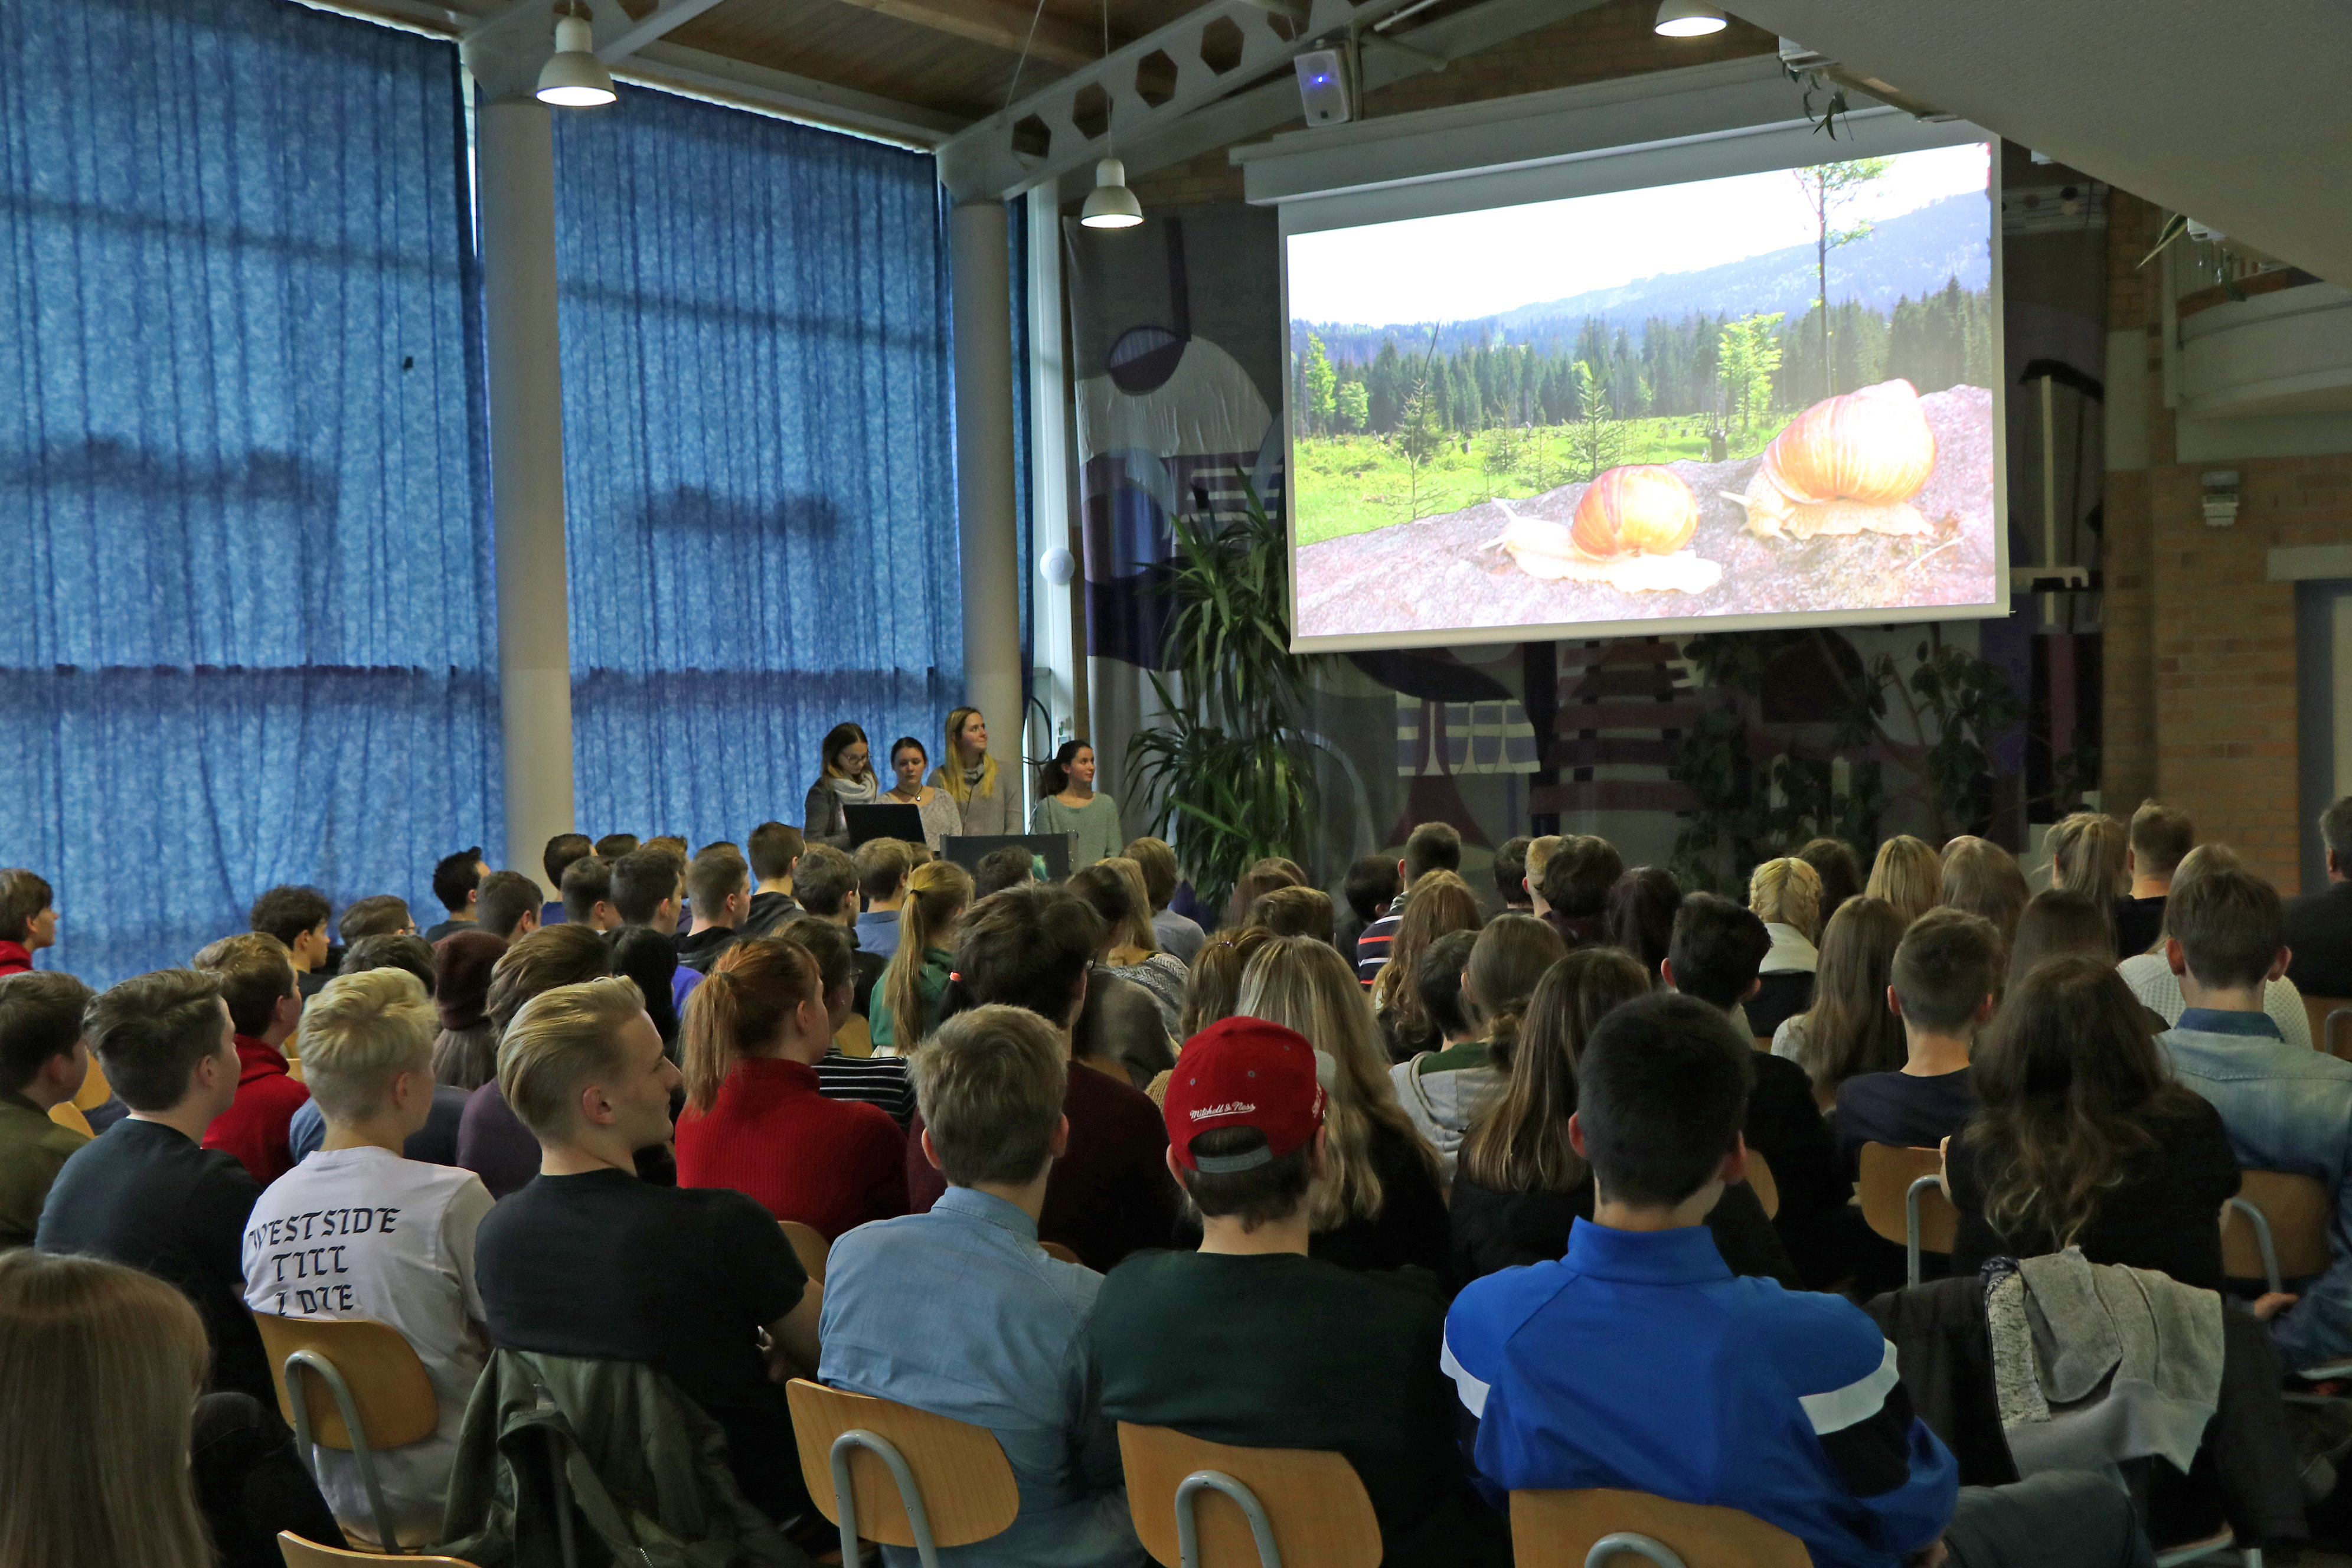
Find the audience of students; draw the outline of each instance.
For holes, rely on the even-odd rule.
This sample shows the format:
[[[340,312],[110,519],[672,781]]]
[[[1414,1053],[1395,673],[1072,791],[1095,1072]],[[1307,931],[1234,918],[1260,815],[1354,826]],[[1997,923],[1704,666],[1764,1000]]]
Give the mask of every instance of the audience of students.
[[[2043,843],[2051,857],[2049,889],[2084,894],[2104,907],[2111,907],[2126,893],[2129,879],[2126,869],[2129,856],[2125,826],[2104,813],[2084,811],[2069,814],[2049,828]]]
[[[457,932],[434,947],[435,978],[431,989],[439,1027],[432,1047],[436,1080],[469,1093],[495,1078],[499,1028],[490,1016],[488,996],[494,971],[509,950],[509,942],[481,931]]]
[[[848,805],[878,805],[881,790],[873,768],[869,742],[861,726],[845,721],[828,731],[820,746],[821,770],[804,798],[803,834],[808,846],[821,844],[845,851],[851,847],[851,835],[845,809]]]
[[[510,942],[539,928],[542,901],[539,884],[522,873],[510,870],[497,870],[483,877],[477,889],[476,930]]]
[[[2162,961],[2176,979],[2186,1005],[2158,1042],[2176,1080],[2210,1102],[2219,1112],[2239,1167],[2313,1175],[2331,1188],[2335,1217],[2329,1228],[2331,1267],[2273,1322],[2273,1340],[2290,1369],[2337,1362],[2352,1354],[2352,1064],[2286,1039],[2264,1005],[2265,984],[2282,975],[2289,957],[2284,940],[2284,911],[2275,890],[2206,844],[2185,857],[2167,899]]]
[[[436,942],[457,931],[476,925],[479,883],[490,869],[482,858],[482,851],[478,845],[444,858],[434,867],[431,879],[432,891],[446,911],[446,918],[423,932],[427,942]]]
[[[1611,891],[1624,873],[1622,857],[1607,840],[1589,834],[1565,837],[1546,862],[1541,884],[1542,915],[1572,948],[1608,941],[1605,926]]]
[[[1830,920],[1822,939],[1812,1005],[1783,1022],[1772,1037],[1771,1054],[1795,1061],[1804,1069],[1824,1110],[1834,1104],[1839,1088],[1856,1076],[1897,1070],[1906,1058],[1903,1025],[1889,1001],[1893,961],[1905,927],[1893,906],[1882,899],[1859,894],[1844,903]]]
[[[1570,1143],[1568,1124],[1577,1107],[1577,1061],[1598,1022],[1622,1003],[1650,993],[1654,983],[1631,955],[1611,946],[1580,949],[1551,966],[1535,990],[1505,1087],[1467,1134],[1451,1193],[1451,1271],[1456,1286],[1504,1268],[1562,1257],[1574,1222],[1592,1217],[1594,1200],[1590,1167]],[[1745,1184],[1730,1188],[1706,1221],[1732,1272],[1776,1279],[1793,1287],[1796,1277],[1786,1250],[1758,1197]]]
[[[1208,942],[1192,967],[1179,1033],[1187,1040],[1235,1011],[1243,978],[1250,960],[1275,934],[1265,927],[1245,927],[1219,932]]]
[[[328,976],[324,972],[332,942],[328,933],[331,908],[323,895],[310,887],[283,886],[268,889],[256,900],[248,913],[248,930],[272,937],[282,946],[295,975],[299,994],[305,999],[322,986]]]
[[[58,914],[54,906],[54,891],[47,881],[33,871],[20,868],[0,869],[0,979],[32,969],[32,953],[55,943]]]
[[[1534,913],[1532,897],[1528,888],[1526,853],[1533,840],[1531,836],[1518,835],[1507,839],[1495,849],[1491,870],[1500,905],[1499,912]]]
[[[1984,918],[1991,923],[1999,939],[2005,946],[2032,892],[2011,852],[1979,837],[1962,836],[1948,843],[1942,855],[1939,904]]]
[[[662,1187],[636,1176],[635,1152],[670,1140],[671,1094],[681,1083],[631,981],[611,977],[546,990],[521,1005],[501,1041],[499,1081],[506,1100],[541,1146],[538,1174],[495,1205],[478,1233],[475,1276],[494,1346],[567,1357],[645,1363],[664,1374],[725,1431],[728,1461],[746,1499],[774,1521],[791,1520],[809,1506],[779,1378],[815,1373],[821,1289],[810,1282],[770,1212],[745,1194],[722,1188]]]
[[[83,1037],[83,1014],[93,994],[80,980],[62,973],[23,972],[0,980],[0,1251],[32,1244],[47,1193],[68,1157],[91,1141],[85,1133],[50,1120],[51,1108],[72,1100],[83,1086],[90,1058]]]
[[[1178,1026],[1189,972],[1173,955],[1160,951],[1141,890],[1140,870],[1134,862],[1114,856],[1074,872],[1066,884],[1070,891],[1086,900],[1106,924],[1109,942],[1099,963],[1103,972],[1144,989],[1156,1005],[1163,1028],[1172,1036]]]
[[[971,878],[960,867],[948,861],[934,861],[913,869],[906,882],[899,910],[900,931],[882,982],[883,1005],[872,1011],[869,1022],[872,1047],[877,1055],[910,1055],[940,1022],[951,972],[955,925],[971,901]]]
[[[995,837],[1021,834],[1019,790],[989,752],[985,717],[975,708],[961,707],[950,711],[944,726],[945,751],[929,782],[954,800],[965,836]]]
[[[1319,889],[1297,886],[1274,889],[1253,902],[1244,920],[1246,925],[1262,926],[1279,935],[1307,936],[1344,952],[1338,940],[1333,902],[1328,894]]]
[[[947,1186],[927,1212],[857,1227],[830,1252],[820,1332],[823,1382],[988,1427],[1005,1454],[1020,1489],[1020,1511],[1007,1530],[982,1542],[940,1552],[940,1562],[968,1568],[1143,1568],[1146,1560],[1129,1511],[1116,1429],[1102,1407],[1102,1381],[1090,1334],[1103,1278],[1092,1269],[1049,1257],[1038,1244],[1052,1169],[1067,1150],[1071,1128],[1063,1109],[1072,1068],[1063,1035],[1034,1012],[1001,1005],[971,1008],[948,1022],[912,1060],[924,1129],[911,1151],[940,1173]],[[911,1551],[885,1548],[886,1562],[910,1563]]]
[[[487,996],[488,1016],[500,1040],[523,1005],[544,992],[611,974],[611,949],[594,929],[579,922],[544,928],[513,945],[495,963]],[[457,1163],[478,1175],[494,1198],[501,1199],[526,1184],[538,1168],[538,1142],[507,1101],[499,1078],[494,1075],[471,1092],[460,1121]]]
[[[1307,885],[1304,872],[1285,858],[1264,858],[1249,866],[1238,879],[1228,900],[1225,913],[1218,929],[1228,929],[1247,925],[1247,912],[1265,894],[1281,888]]]
[[[2136,810],[2129,824],[2126,867],[2128,889],[2116,904],[2116,945],[2119,955],[2127,958],[2150,952],[2161,936],[2165,903],[2179,867],[2195,846],[2194,826],[2187,813],[2149,798]]]
[[[1032,810],[1029,830],[1032,834],[1062,834],[1069,839],[1069,866],[1073,872],[1118,853],[1123,840],[1118,806],[1111,795],[1096,790],[1097,765],[1095,752],[1084,739],[1066,741],[1040,771],[1037,800]]]
[[[1881,842],[1863,891],[1893,906],[1906,927],[1941,900],[1942,867],[1935,848],[1911,835],[1899,835]]]
[[[1797,858],[1812,867],[1822,884],[1818,913],[1819,922],[1824,931],[1828,921],[1848,900],[1863,895],[1864,879],[1852,847],[1836,837],[1818,837],[1809,841],[1797,851]]]
[[[830,1049],[832,1032],[820,969],[807,948],[772,936],[731,947],[689,999],[681,1039],[686,1102],[675,1131],[678,1180],[684,1187],[728,1187],[751,1196],[775,1218],[810,1225],[830,1240],[860,1223],[907,1213],[906,1139],[888,1114],[877,1108],[824,1096],[814,1066]]]
[[[2108,961],[2080,955],[2049,959],[2012,984],[1974,1055],[1970,1075],[1981,1109],[1945,1145],[1946,1187],[1961,1216],[1951,1268],[1972,1275],[1989,1256],[2032,1257],[2079,1246],[2090,1261],[2153,1270],[2203,1289],[2221,1289],[2222,1263],[2216,1214],[2240,1188],[2240,1170],[2221,1117],[2209,1101],[2174,1081],[2134,999]],[[2264,1304],[2261,1315],[2272,1316],[2288,1299]]]
[[[335,927],[345,950],[373,936],[417,936],[417,928],[404,900],[394,895],[373,895],[347,904]]]
[[[604,835],[596,839],[593,847],[595,855],[609,861],[614,860],[642,847],[639,837],[632,833],[621,832]]]
[[[1200,923],[1171,907],[1180,883],[1180,870],[1171,847],[1160,838],[1148,836],[1129,840],[1122,856],[1136,864],[1141,875],[1150,912],[1150,920],[1158,946],[1189,968],[1208,938]]]
[[[854,854],[861,910],[853,925],[860,948],[887,961],[898,952],[900,933],[899,912],[915,863],[910,846],[896,838],[873,838],[858,847]]]
[[[676,939],[676,961],[708,974],[720,955],[738,939],[750,917],[752,896],[750,866],[732,847],[719,845],[705,847],[687,868],[686,883],[692,913],[688,934]]]
[[[1472,940],[1467,960],[1458,957],[1460,932],[1441,939],[1425,952],[1417,983],[1423,1007],[1444,1043],[1441,1048],[1421,1052],[1389,1071],[1396,1098],[1419,1134],[1436,1151],[1443,1176],[1451,1181],[1463,1136],[1509,1070],[1530,997],[1548,969],[1567,953],[1567,947],[1547,923],[1530,915],[1507,912],[1495,916]],[[1455,968],[1451,995],[1442,976],[1432,975],[1433,961],[1443,959]],[[1466,1037],[1455,1038],[1456,1030],[1466,1024]]]
[[[1565,840],[1558,834],[1533,837],[1527,849],[1525,885],[1528,892],[1531,912],[1542,919],[1549,911],[1541,891],[1543,875],[1550,859]]]
[[[257,931],[219,939],[194,955],[192,968],[215,974],[236,1029],[235,1047],[241,1068],[234,1102],[212,1121],[202,1138],[203,1147],[232,1152],[258,1184],[266,1184],[292,1166],[289,1125],[294,1111],[310,1098],[307,1089],[290,1076],[283,1047],[295,1032],[304,1005],[284,946],[275,936]]]
[[[740,935],[747,938],[772,934],[777,927],[803,912],[794,894],[794,873],[805,846],[800,829],[772,820],[754,828],[747,839],[747,859],[753,884],[748,912],[737,929]]]
[[[847,931],[833,923],[805,914],[787,922],[771,934],[803,945],[817,963],[832,1041],[824,1056],[814,1064],[820,1091],[832,1099],[878,1106],[904,1130],[917,1108],[906,1055],[856,1054],[844,1048],[845,1040],[870,1053],[870,1037],[861,1043],[852,1037],[866,1030],[865,1021],[854,1015],[851,1001],[857,979],[854,946]]]
[[[1477,931],[1484,922],[1475,898],[1466,883],[1452,870],[1434,869],[1412,885],[1404,900],[1405,914],[1389,935],[1379,937],[1383,955],[1371,984],[1370,1000],[1391,1062],[1405,1060],[1438,1043],[1433,1026],[1422,1010],[1418,995],[1417,973],[1423,952],[1439,937],[1457,931]],[[1370,932],[1359,946],[1360,954],[1376,936]]]
[[[221,975],[195,970],[169,970],[132,977],[95,996],[84,1016],[88,1042],[129,1114],[68,1157],[47,1192],[35,1241],[44,1252],[89,1254],[143,1270],[175,1287],[194,1304],[213,1350],[208,1388],[248,1394],[273,1413],[278,1407],[268,1359],[243,1300],[242,1234],[262,1186],[233,1153],[202,1145],[208,1128],[237,1101],[240,1068],[236,1029],[223,998]]]
[[[1039,879],[1038,857],[1024,846],[1008,846],[990,852],[980,858],[975,870],[975,900],[987,897],[1008,887],[1022,885]]]
[[[446,1166],[457,1166],[458,1139],[470,1091],[438,1080],[436,1073],[422,1125],[405,1137],[401,1152],[409,1161]],[[433,960],[436,950],[412,936],[364,938],[345,954],[337,979],[384,969],[414,978],[424,999],[437,1007]],[[322,1146],[328,1134],[325,1111],[315,1094],[296,1110],[289,1125],[289,1152],[297,1167]],[[441,1034],[432,1035],[428,1052],[437,1058]],[[460,932],[444,942],[468,941],[482,934]],[[311,1016],[306,1009],[304,1028],[307,1038]],[[491,1042],[494,1072],[495,1038]]]
[[[679,963],[676,939],[666,931],[648,926],[626,925],[606,937],[613,974],[633,980],[644,995],[646,1014],[663,1039],[666,1052],[677,1060],[682,1001],[703,978],[701,973]]]
[[[1480,1489],[1497,1508],[1516,1489],[1616,1488],[1743,1510],[1799,1537],[1814,1564],[1864,1568],[1951,1562],[1960,1568],[2116,1568],[2153,1563],[2127,1493],[2109,1477],[2053,1471],[2012,1487],[1959,1489],[1954,1457],[1915,1415],[1891,1346],[1867,1315],[1847,1301],[1733,1275],[1701,1222],[1745,1173],[1748,1084],[1759,1057],[1710,1005],[1664,994],[1626,1003],[1599,1024],[1581,1054],[1570,1144],[1592,1167],[1597,1197],[1591,1221],[1574,1227],[1563,1260],[1499,1272],[1470,1284],[1452,1305],[1443,1348]]]
[[[795,894],[807,914],[840,926],[851,935],[857,977],[853,994],[853,1011],[870,1020],[872,994],[887,968],[887,956],[866,951],[857,942],[856,924],[860,910],[856,862],[845,853],[826,844],[810,843],[804,847],[794,874]]]
[[[367,1543],[391,1550],[436,1541],[460,1425],[488,1346],[474,1268],[476,1236],[494,1200],[472,1172],[404,1157],[404,1144],[424,1129],[434,1107],[432,1010],[416,979],[398,969],[381,969],[332,979],[311,1005],[304,1022],[306,1081],[327,1122],[322,1147],[270,1184],[254,1205],[244,1232],[244,1300],[255,1311],[286,1318],[367,1320],[390,1325],[417,1351],[439,1406],[439,1424],[431,1436],[374,1454],[377,1480],[397,1542]],[[336,1512],[362,1533],[373,1528],[373,1513],[353,1455],[321,1444],[312,1456],[320,1488]]]
[[[1839,1087],[1836,1103],[1837,1141],[1845,1174],[1855,1176],[1864,1143],[1932,1149],[1964,1125],[1978,1109],[1970,1062],[1976,1036],[1992,1015],[2001,978],[2002,944],[1990,920],[1945,907],[1922,917],[1905,932],[1892,960],[1887,1002],[1900,1017],[1906,1042],[1906,1062],[1897,1069],[1856,1075]]]
[[[2170,902],[2168,893],[2164,942],[2154,951],[2126,957],[2116,968],[2136,996],[2169,1026],[2177,1024],[2190,1003],[2179,969],[2168,957],[2171,939],[2177,935],[2169,922]],[[2308,1048],[2313,1045],[2308,1015],[2297,988],[2284,976],[2284,964],[2260,986],[2260,1005],[2285,1042]],[[2198,846],[2184,856],[2172,879],[2175,889],[2198,876],[2222,869],[2243,870],[2241,858],[2227,844],[2210,843]],[[2280,942],[2284,943],[2283,913]]]
[[[556,890],[558,897],[541,905],[541,925],[562,923],[567,917],[561,895],[564,875],[572,864],[594,853],[593,841],[584,835],[573,832],[555,835],[549,839],[543,849],[541,865],[545,875],[545,888]]]
[[[1341,889],[1349,911],[1336,921],[1335,943],[1343,954],[1353,959],[1367,931],[1390,912],[1402,888],[1397,862],[1379,854],[1360,856],[1350,866]]]
[[[1387,911],[1370,922],[1359,939],[1352,955],[1360,979],[1367,985],[1373,985],[1391,955],[1391,948],[1401,932],[1403,914],[1422,879],[1433,871],[1458,872],[1461,859],[1461,837],[1458,830],[1445,822],[1429,822],[1415,826],[1408,836],[1396,867],[1399,890],[1392,895]],[[1474,899],[1472,921],[1447,926],[1447,930],[1474,929],[1479,922]]]
[[[1202,1229],[1198,1251],[1150,1253],[1127,1259],[1102,1282],[1091,1333],[1106,1416],[1238,1447],[1338,1450],[1359,1475],[1380,1525],[1386,1568],[1502,1568],[1510,1556],[1501,1516],[1479,1507],[1464,1485],[1439,1362],[1444,1310],[1439,1282],[1422,1268],[1350,1269],[1313,1255],[1318,1197],[1346,1179],[1333,1165],[1328,1097],[1318,1080],[1317,1050],[1297,1032],[1257,1018],[1233,1017],[1189,1041],[1166,1100],[1167,1160]]]
[[[2324,850],[2327,886],[2323,891],[2290,900],[2285,909],[2285,942],[2293,955],[2285,976],[2304,994],[2328,997],[2352,997],[2352,795],[2335,800],[2319,816],[2317,826]]]
[[[1669,949],[1674,921],[1684,894],[1674,874],[1664,867],[1634,867],[1624,872],[1609,891],[1604,933],[1607,942],[1637,958],[1654,984]]]
[[[1793,856],[1759,862],[1750,876],[1748,905],[1764,923],[1771,942],[1759,967],[1760,989],[1746,1008],[1750,1026],[1759,1036],[1772,1037],[1783,1022],[1811,1007],[1820,957],[1815,942],[1822,936],[1820,878],[1809,862]]]

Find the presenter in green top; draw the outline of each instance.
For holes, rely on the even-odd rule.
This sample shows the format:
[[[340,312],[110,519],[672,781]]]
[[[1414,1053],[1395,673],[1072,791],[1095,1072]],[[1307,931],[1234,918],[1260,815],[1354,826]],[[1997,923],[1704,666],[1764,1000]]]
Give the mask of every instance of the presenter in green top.
[[[1112,796],[1093,788],[1097,773],[1096,753],[1085,740],[1066,741],[1041,771],[1040,799],[1032,813],[1031,831],[1036,834],[1061,833],[1071,839],[1069,868],[1072,872],[1120,853],[1124,842],[1118,807]]]

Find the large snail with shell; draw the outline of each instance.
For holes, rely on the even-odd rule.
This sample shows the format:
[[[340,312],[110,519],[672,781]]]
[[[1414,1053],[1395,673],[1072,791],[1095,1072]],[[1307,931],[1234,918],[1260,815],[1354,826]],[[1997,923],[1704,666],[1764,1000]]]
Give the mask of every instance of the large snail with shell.
[[[1481,548],[1502,547],[1521,569],[1540,579],[1602,582],[1628,592],[1661,591],[1704,592],[1720,581],[1721,564],[1701,559],[1687,549],[1698,523],[1697,501],[1679,474],[1659,465],[1631,465],[1605,470],[1586,488],[1570,524],[1518,515],[1498,498],[1508,521],[1503,533]]]
[[[1918,534],[1929,531],[1927,521],[1910,502],[1934,472],[1937,445],[1909,381],[1895,379],[1822,400],[1796,417],[1771,440],[1745,494],[1725,493],[1747,508],[1748,530],[1761,537],[1807,540],[1817,534],[1852,534],[1865,531],[1891,534]]]

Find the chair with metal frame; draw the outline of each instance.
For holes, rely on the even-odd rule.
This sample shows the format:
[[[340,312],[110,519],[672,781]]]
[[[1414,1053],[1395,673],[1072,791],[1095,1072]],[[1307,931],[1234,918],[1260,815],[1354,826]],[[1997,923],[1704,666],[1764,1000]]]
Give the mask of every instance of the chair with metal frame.
[[[830,1244],[820,1231],[803,1223],[782,1219],[778,1222],[784,1239],[792,1248],[811,1283],[822,1285],[825,1279]]]
[[[282,1414],[293,1428],[299,1458],[316,1479],[314,1446],[352,1452],[368,1499],[376,1542],[389,1549],[397,1545],[377,1474],[375,1453],[429,1438],[439,1427],[439,1405],[425,1366],[404,1337],[386,1324],[365,1319],[292,1319],[257,1311],[253,1313],[268,1357]]]
[[[1146,1551],[1165,1568],[1281,1568],[1285,1563],[1323,1568],[1375,1568],[1384,1554],[1379,1522],[1360,1479],[1343,1456],[1332,1451],[1236,1447],[1190,1437],[1168,1428],[1120,1422],[1118,1435],[1132,1520]]]
[[[1907,1285],[1921,1283],[1923,1251],[1949,1255],[1957,1240],[1958,1214],[1939,1184],[1940,1151],[1867,1142],[1861,1149],[1858,1191],[1864,1221],[1877,1236],[1906,1247]]]
[[[1747,1154],[1747,1184],[1755,1194],[1768,1219],[1777,1218],[1780,1203],[1776,1179],[1769,1163],[1761,1153],[1750,1147]]]
[[[1058,1241],[1046,1240],[1040,1243],[1041,1248],[1049,1256],[1065,1262],[1078,1264],[1083,1261],[1076,1251],[1066,1244]]]
[[[402,1563],[413,1568],[475,1568],[475,1564],[446,1555],[388,1554],[320,1546],[289,1531],[280,1531],[278,1538],[285,1568],[345,1568],[352,1564],[378,1563]]]
[[[1629,1560],[1656,1568],[1805,1568],[1811,1559],[1799,1538],[1746,1512],[1728,1508],[1680,1502],[1637,1491],[1603,1489],[1513,1491],[1509,1496],[1515,1568],[1602,1568]]]
[[[2281,1293],[2289,1282],[2324,1274],[2334,1263],[2329,1234],[2336,1202],[2325,1184],[2315,1178],[2294,1173],[2242,1169],[2240,1194],[2230,1199],[2223,1212],[2221,1237],[2224,1276],[2235,1279],[2261,1279],[2268,1292]],[[2352,1360],[2299,1370],[2298,1375],[2310,1380],[2352,1377]]]
[[[1001,1447],[986,1428],[890,1402],[795,1378],[786,1385],[787,1399],[804,1480],[819,1509],[838,1526],[844,1568],[860,1568],[859,1538],[916,1550],[923,1568],[937,1568],[940,1550],[985,1540],[1006,1531],[1019,1512],[1018,1485]]]

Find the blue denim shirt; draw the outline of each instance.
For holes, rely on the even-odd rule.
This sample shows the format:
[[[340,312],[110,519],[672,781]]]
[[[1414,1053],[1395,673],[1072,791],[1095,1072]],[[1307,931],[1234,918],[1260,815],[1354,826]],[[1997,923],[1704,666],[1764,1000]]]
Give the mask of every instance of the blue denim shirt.
[[[1035,1223],[1014,1205],[971,1188],[950,1187],[929,1213],[866,1224],[844,1234],[830,1252],[821,1316],[821,1378],[825,1384],[989,1427],[1003,1447],[1019,1484],[1021,1511],[1007,1531],[986,1541],[940,1552],[940,1561],[960,1568],[1144,1568],[1148,1561],[1130,1521],[1114,1425],[1103,1415],[1088,1329],[1103,1278],[1092,1270],[1050,1258],[1039,1247]],[[885,1546],[885,1559],[896,1568],[913,1568],[913,1549]]]
[[[2273,1340],[2289,1368],[2311,1367],[2352,1357],[2352,1063],[2285,1041],[2266,1014],[2189,1008],[2174,1028],[2158,1037],[2180,1082],[2206,1098],[2219,1111],[2241,1167],[2312,1175],[2336,1194],[2335,1216],[2330,1227],[2331,1268],[2302,1292],[2302,1300],[2273,1322]]]

